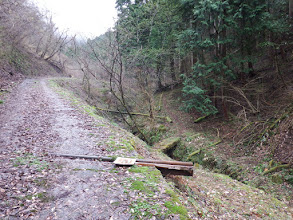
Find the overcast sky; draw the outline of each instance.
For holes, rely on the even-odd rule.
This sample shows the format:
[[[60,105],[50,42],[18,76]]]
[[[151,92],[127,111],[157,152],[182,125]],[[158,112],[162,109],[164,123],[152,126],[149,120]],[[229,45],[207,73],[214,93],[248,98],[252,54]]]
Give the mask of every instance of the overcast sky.
[[[30,0],[43,9],[45,8],[49,10],[52,14],[54,23],[62,29],[68,29],[71,34],[80,33],[87,37],[93,37],[98,36],[106,32],[109,28],[114,26],[114,20],[117,16],[117,12],[115,8],[115,0]]]

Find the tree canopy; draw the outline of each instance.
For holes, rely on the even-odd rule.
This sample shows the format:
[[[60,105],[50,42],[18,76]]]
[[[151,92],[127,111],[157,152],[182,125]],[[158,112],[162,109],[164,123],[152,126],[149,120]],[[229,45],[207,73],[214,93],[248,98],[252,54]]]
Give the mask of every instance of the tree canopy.
[[[186,110],[195,109],[204,114],[214,114],[220,111],[227,111],[217,104],[220,96],[221,102],[225,104],[227,87],[235,88],[231,83],[242,83],[258,75],[254,65],[259,61],[259,54],[269,52],[273,54],[282,45],[290,43],[283,36],[287,34],[290,28],[289,5],[282,1],[250,0],[241,1],[237,0],[201,0],[197,1],[185,0],[174,0],[170,1],[164,0],[133,1],[125,0],[117,0],[116,5],[118,12],[118,19],[115,27],[118,42],[121,46],[123,59],[132,61],[125,67],[137,77],[138,73],[150,81],[146,82],[155,85],[155,90],[159,90],[170,84],[177,82],[183,84],[184,104]],[[259,111],[248,97],[246,101],[247,108],[254,112]]]

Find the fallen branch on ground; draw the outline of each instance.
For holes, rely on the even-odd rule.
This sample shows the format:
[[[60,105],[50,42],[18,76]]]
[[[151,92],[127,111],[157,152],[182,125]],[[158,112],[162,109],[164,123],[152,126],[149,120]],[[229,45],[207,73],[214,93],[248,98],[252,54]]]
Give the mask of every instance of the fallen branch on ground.
[[[151,117],[149,116],[151,115],[142,113],[130,112],[131,113],[126,112],[122,112],[115,110],[105,109],[97,107],[95,108],[98,110],[112,113],[123,114],[129,114],[133,115],[147,117]],[[167,122],[172,123],[172,121],[170,117],[166,116],[167,117],[163,116],[155,116],[155,118],[162,119],[166,120]]]
[[[207,118],[209,115],[205,115],[205,116],[200,117],[194,120],[194,123],[198,123]]]
[[[209,147],[215,146],[221,143],[222,141],[222,139],[218,140],[217,142],[213,143],[208,146]]]
[[[291,108],[277,119],[274,121],[272,125],[271,125],[263,131],[259,137],[260,140],[267,132],[268,132],[274,128],[275,128],[276,125],[290,114],[293,109],[293,107],[291,107]]]
[[[290,164],[286,164],[284,165],[279,165],[272,168],[263,172],[262,175],[265,175],[270,173],[275,172],[281,169],[286,168],[284,169],[290,168]]]
[[[200,153],[201,151],[201,149],[199,149],[197,150],[192,153],[188,155],[187,160],[188,160],[193,156]]]

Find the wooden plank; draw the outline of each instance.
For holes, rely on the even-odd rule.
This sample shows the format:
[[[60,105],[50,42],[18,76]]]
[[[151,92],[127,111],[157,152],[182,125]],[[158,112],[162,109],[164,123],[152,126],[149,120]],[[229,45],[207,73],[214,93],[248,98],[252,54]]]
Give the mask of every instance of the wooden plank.
[[[191,166],[193,166],[193,163],[191,162],[174,161],[169,161],[159,160],[143,159],[138,159],[135,161],[139,162],[148,163],[166,164],[173,165]]]
[[[152,166],[164,168],[170,169],[185,170],[190,170],[194,168],[191,166],[174,165],[165,164],[153,163],[147,163],[137,162],[134,164],[142,166]]]
[[[167,174],[178,175],[184,175],[193,176],[193,166],[186,166],[176,165],[162,164],[148,163],[136,162],[135,164],[139,166],[148,166],[155,167],[160,170],[164,175],[164,172],[167,176]]]

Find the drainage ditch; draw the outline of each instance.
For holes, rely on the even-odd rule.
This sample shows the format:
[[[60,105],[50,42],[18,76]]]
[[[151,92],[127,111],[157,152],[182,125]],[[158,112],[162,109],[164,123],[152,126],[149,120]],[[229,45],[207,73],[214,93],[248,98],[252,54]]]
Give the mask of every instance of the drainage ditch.
[[[216,157],[211,153],[209,152],[204,149],[200,149],[196,150],[192,153],[190,153],[190,149],[184,146],[179,143],[173,147],[169,148],[164,151],[163,152],[169,157],[175,160],[181,161],[192,162],[196,165],[194,166],[200,165],[204,168],[214,172],[224,174],[230,177],[239,181],[244,182],[244,169],[240,166],[234,163],[229,162],[225,160]]]

